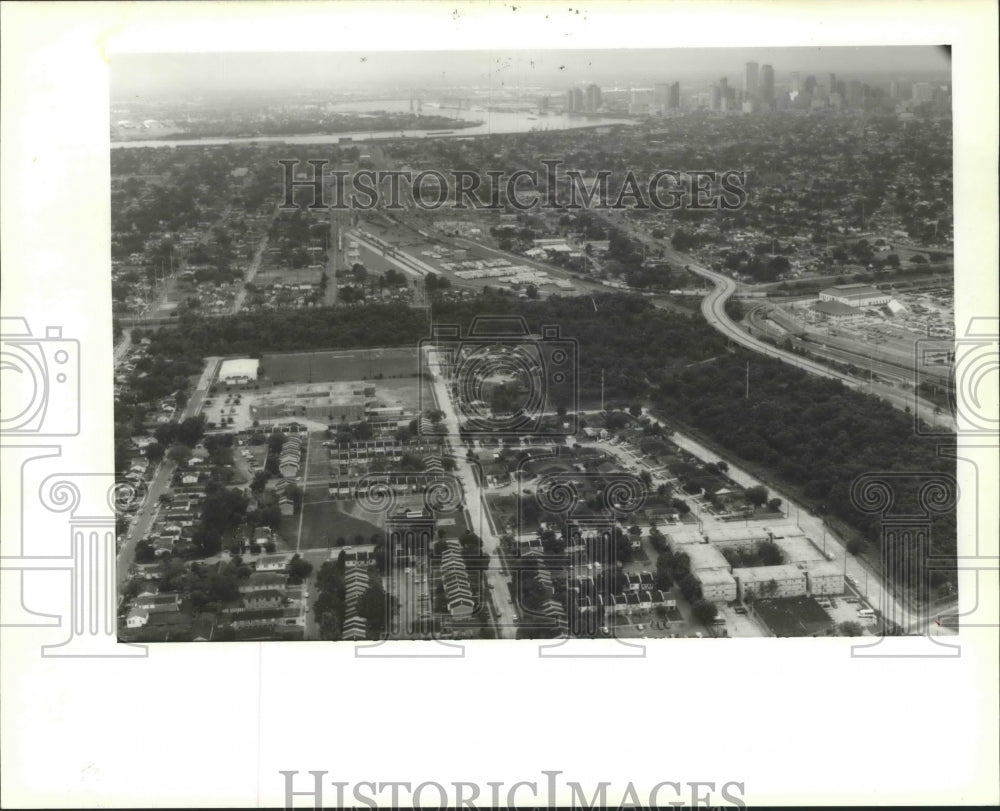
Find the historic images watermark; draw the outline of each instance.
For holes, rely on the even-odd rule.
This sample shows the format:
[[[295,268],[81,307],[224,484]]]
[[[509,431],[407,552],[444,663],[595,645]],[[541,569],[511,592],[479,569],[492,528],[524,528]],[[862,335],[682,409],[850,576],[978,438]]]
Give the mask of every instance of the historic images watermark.
[[[453,210],[515,211],[600,209],[605,210],[710,210],[733,211],[744,208],[749,199],[746,171],[731,169],[662,169],[650,174],[601,170],[586,178],[580,170],[566,169],[560,159],[541,160],[539,168],[524,168],[511,172],[500,170],[429,169],[418,171],[359,168],[354,170],[328,169],[331,160],[322,158],[303,161],[291,158],[278,161],[282,168],[283,200],[279,208],[285,210],[301,208],[366,211],[376,209],[396,212],[411,209],[434,211],[447,207]]]
[[[650,786],[636,785],[631,781],[623,785],[603,779],[584,784],[579,781],[560,780],[563,770],[542,770],[539,777],[510,783],[506,781],[424,781],[417,783],[409,781],[363,780],[352,781],[329,779],[327,770],[310,770],[300,777],[298,770],[279,770],[284,786],[285,808],[306,807],[301,800],[296,806],[296,798],[311,799],[315,809],[324,808],[324,799],[333,801],[333,807],[454,808],[512,808],[521,807],[620,808],[655,809],[672,807],[745,808],[745,781],[692,781],[664,780]]]

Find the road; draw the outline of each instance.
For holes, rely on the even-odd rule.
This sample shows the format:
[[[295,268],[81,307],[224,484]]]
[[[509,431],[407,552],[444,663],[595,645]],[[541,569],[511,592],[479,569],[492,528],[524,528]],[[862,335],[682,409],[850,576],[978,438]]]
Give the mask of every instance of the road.
[[[330,306],[337,304],[338,294],[337,272],[341,269],[338,266],[341,260],[342,225],[339,211],[331,206],[330,213],[330,226],[327,239],[328,244],[326,273],[327,277],[327,285],[323,305]]]
[[[117,555],[118,582],[122,585],[129,579],[129,570],[134,562],[136,544],[148,534],[159,510],[159,496],[169,491],[176,464],[165,457],[155,471],[149,485],[147,494],[130,527],[122,546]],[[176,419],[182,421],[199,413],[208,391],[215,378],[222,358],[213,356],[206,359],[206,365],[201,377],[185,408]]]
[[[736,282],[731,278],[693,263],[688,263],[690,270],[715,283],[715,288],[702,301],[702,312],[708,323],[728,338],[741,345],[766,356],[776,358],[814,374],[840,380],[852,388],[862,390],[866,388],[899,410],[912,409],[926,423],[955,431],[954,419],[946,413],[937,413],[934,405],[910,393],[901,393],[882,383],[868,383],[819,363],[783,350],[747,334],[725,313],[725,305],[736,289]]]
[[[260,241],[244,277],[244,285],[238,292],[234,300],[233,309],[233,313],[240,313],[247,295],[246,285],[252,283],[258,272],[269,240],[269,236],[270,224],[268,228],[264,233]],[[278,215],[278,208],[276,205],[270,221],[272,224]]]
[[[516,631],[515,610],[508,598],[507,579],[502,568],[499,540],[487,518],[488,509],[484,502],[484,493],[477,480],[471,463],[462,453],[455,453],[456,473],[463,487],[470,525],[482,538],[484,550],[491,556],[487,576],[488,589],[492,592],[498,638],[514,638]],[[430,347],[425,347],[427,368],[432,374],[432,386],[438,409],[444,413],[443,422],[453,443],[459,443],[459,422],[450,395],[448,383],[437,355]]]
[[[702,312],[708,323],[732,341],[766,356],[778,359],[814,374],[839,380],[852,388],[866,389],[899,410],[911,410],[926,423],[952,431],[956,430],[954,419],[934,405],[910,392],[902,393],[888,385],[870,383],[832,369],[823,364],[781,349],[747,334],[725,312],[725,304],[736,291],[738,285],[732,278],[699,265],[692,258],[673,249],[668,240],[651,238],[628,221],[620,212],[615,225],[642,243],[651,243],[662,249],[667,258],[713,283],[715,288],[702,300]]]

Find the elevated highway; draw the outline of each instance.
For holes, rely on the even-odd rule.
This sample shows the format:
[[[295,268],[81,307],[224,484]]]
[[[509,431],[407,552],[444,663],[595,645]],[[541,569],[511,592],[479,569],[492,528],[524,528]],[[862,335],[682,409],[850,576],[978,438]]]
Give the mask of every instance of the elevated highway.
[[[839,380],[852,388],[869,391],[900,410],[908,408],[927,423],[949,430],[955,430],[954,420],[949,414],[937,412],[934,405],[910,392],[901,392],[888,385],[862,380],[831,368],[819,362],[805,358],[774,346],[745,332],[726,314],[726,304],[736,291],[737,285],[734,280],[722,274],[690,262],[687,269],[714,283],[715,287],[702,301],[701,311],[709,324],[736,343],[766,356],[778,359],[816,375]]]

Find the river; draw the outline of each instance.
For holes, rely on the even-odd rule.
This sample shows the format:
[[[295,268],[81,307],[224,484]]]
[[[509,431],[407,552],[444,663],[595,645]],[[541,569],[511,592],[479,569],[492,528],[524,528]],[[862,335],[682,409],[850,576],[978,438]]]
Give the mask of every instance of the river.
[[[469,109],[442,108],[429,103],[422,106],[425,114],[452,118],[458,121],[481,121],[480,125],[452,130],[444,126],[431,130],[350,131],[331,134],[287,135],[232,137],[180,138],[164,138],[112,141],[111,148],[175,147],[180,146],[204,146],[245,143],[335,144],[344,138],[359,141],[398,138],[459,137],[555,130],[563,130],[616,125],[633,125],[635,120],[620,118],[606,118],[557,114],[539,115],[525,111],[492,111],[477,107]],[[388,101],[346,102],[330,105],[331,109],[341,112],[371,113],[378,112],[404,112],[409,110],[409,100],[386,100]]]

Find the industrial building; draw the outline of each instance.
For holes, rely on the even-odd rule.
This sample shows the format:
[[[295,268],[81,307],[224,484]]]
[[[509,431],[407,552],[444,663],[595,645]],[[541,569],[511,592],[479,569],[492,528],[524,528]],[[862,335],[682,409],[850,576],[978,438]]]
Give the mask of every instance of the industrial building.
[[[863,314],[858,308],[844,304],[838,301],[824,300],[814,304],[812,308],[815,312],[825,316],[829,319],[835,321],[853,320],[861,318]]]
[[[365,419],[367,398],[362,390],[347,396],[340,395],[328,385],[307,385],[297,387],[285,394],[260,399],[250,405],[249,409],[251,418],[257,420],[269,420],[293,417],[299,417],[329,424],[358,422]]]
[[[892,298],[890,294],[863,283],[836,285],[819,292],[820,301],[836,302],[851,307],[857,307],[880,306],[888,304]]]

